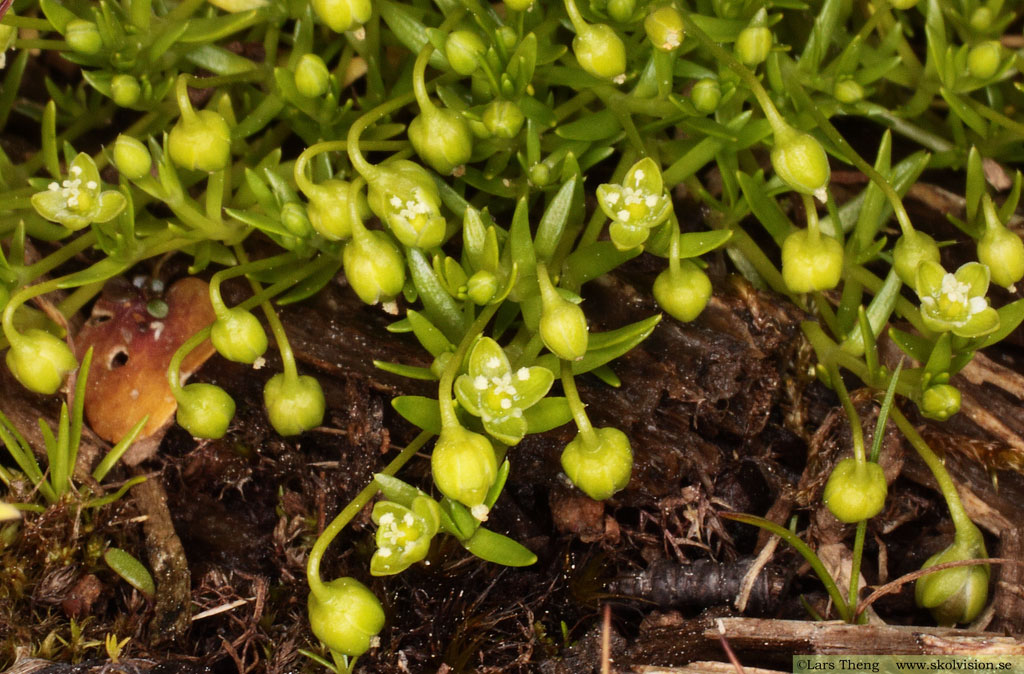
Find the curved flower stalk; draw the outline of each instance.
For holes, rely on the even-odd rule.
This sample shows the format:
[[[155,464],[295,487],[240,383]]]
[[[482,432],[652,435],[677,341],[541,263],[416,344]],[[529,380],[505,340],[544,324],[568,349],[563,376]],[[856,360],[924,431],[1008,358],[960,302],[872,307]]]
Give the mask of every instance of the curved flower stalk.
[[[468,373],[460,376],[455,382],[454,391],[461,405],[472,414],[481,418],[484,427],[491,436],[507,445],[516,445],[527,433],[527,423],[522,412],[541,400],[551,388],[555,376],[546,368],[538,366],[517,368],[514,372],[504,351],[499,344],[489,337],[483,337],[477,343],[470,355]]]

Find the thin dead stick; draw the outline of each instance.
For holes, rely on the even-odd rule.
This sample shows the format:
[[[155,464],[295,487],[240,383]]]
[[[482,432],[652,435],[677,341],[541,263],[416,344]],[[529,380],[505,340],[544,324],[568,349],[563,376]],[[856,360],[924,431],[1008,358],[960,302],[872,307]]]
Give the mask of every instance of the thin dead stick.
[[[725,635],[724,624],[720,617],[717,621],[717,625],[719,633],[719,639],[722,647],[732,665],[736,671],[736,674],[745,674],[745,671],[731,647]]]
[[[610,604],[605,604],[603,611],[603,618],[601,648],[602,660],[601,669],[601,674],[611,674],[610,659],[610,639],[611,617],[611,611]]]
[[[877,600],[886,595],[894,592],[907,583],[929,574],[951,568],[983,564],[996,565],[1005,564],[1024,565],[1024,561],[1006,558],[988,558],[982,559],[964,560],[939,564],[904,575],[878,588],[857,605],[854,617],[858,616]]]

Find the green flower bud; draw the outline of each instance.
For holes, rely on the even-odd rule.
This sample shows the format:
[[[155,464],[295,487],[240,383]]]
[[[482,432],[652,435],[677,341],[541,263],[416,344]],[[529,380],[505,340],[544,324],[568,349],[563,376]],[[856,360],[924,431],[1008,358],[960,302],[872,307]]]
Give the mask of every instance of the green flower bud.
[[[268,346],[268,338],[258,319],[249,311],[234,306],[217,317],[212,327],[210,338],[213,345],[221,355],[231,361],[250,364],[263,355]]]
[[[586,25],[586,27],[573,38],[573,51],[580,65],[586,72],[603,79],[623,80],[626,67],[626,52],[624,44],[621,39],[611,27],[605,24]]]
[[[121,107],[131,107],[137,103],[141,94],[141,88],[137,79],[130,75],[124,74],[120,74],[113,77],[111,81],[111,90],[112,98],[117,105]]]
[[[636,0],[608,0],[607,7],[607,12],[610,18],[619,23],[624,23],[632,20],[636,7]]]
[[[407,160],[395,160],[378,167],[378,175],[369,181],[369,204],[374,213],[386,223],[399,242],[407,247],[432,248],[442,244],[446,230],[446,221],[440,213],[440,198],[437,186],[433,178],[422,166]]]
[[[176,417],[178,424],[196,438],[218,439],[224,436],[236,410],[235,402],[228,393],[216,385],[204,383],[194,383],[186,386],[175,394],[178,405]]]
[[[830,177],[830,167],[827,155],[819,141],[809,134],[797,131],[790,126],[775,132],[774,142],[770,155],[771,163],[778,177],[792,189],[803,194],[813,195],[823,203],[827,197],[827,188]]]
[[[755,67],[766,60],[771,50],[773,39],[770,29],[764,26],[748,26],[741,31],[737,37],[735,44],[735,52],[741,62],[749,67]]]
[[[82,54],[91,55],[98,53],[103,48],[103,41],[96,24],[90,20],[74,19],[66,25],[64,36],[69,46],[75,51]]]
[[[979,6],[973,11],[969,20],[970,26],[976,31],[980,33],[988,31],[991,27],[994,16],[992,11],[989,7],[983,6]]]
[[[313,228],[326,239],[334,241],[348,239],[352,234],[351,211],[349,206],[350,182],[332,178],[308,188],[305,195],[309,198],[308,217]],[[360,196],[359,211],[366,211]]]
[[[78,364],[71,350],[63,340],[43,330],[35,328],[20,334],[11,335],[11,344],[6,356],[7,366],[16,379],[26,388],[40,394],[51,395],[57,392],[70,372],[77,368]]]
[[[370,0],[312,0],[312,7],[319,18],[334,31],[339,33],[351,30],[369,20],[372,13],[372,5]]]
[[[530,167],[528,176],[531,183],[538,187],[543,187],[551,183],[552,178],[551,171],[547,164],[539,162]]]
[[[561,456],[561,464],[564,471],[571,481],[593,500],[605,500],[625,487],[630,479],[633,461],[633,456],[629,440],[623,432],[613,427],[594,429],[597,437],[597,444],[589,447],[584,440],[584,433],[579,433],[565,448]]]
[[[887,493],[887,484],[883,469],[878,463],[870,461],[858,462],[852,456],[842,460],[836,465],[828,479],[823,494],[823,502],[832,514],[841,521],[847,523],[855,523],[872,518],[883,509]]]
[[[496,32],[497,37],[508,50],[512,50],[518,44],[518,38],[516,30],[512,26],[506,25],[501,25]]]
[[[722,97],[722,93],[721,88],[717,80],[713,78],[704,78],[695,83],[691,91],[691,101],[696,109],[703,114],[708,114],[716,110]]]
[[[431,468],[434,481],[440,491],[446,496],[472,509],[474,515],[481,519],[487,514],[483,510],[485,497],[497,478],[497,462],[493,447],[487,437],[458,426],[443,428],[431,456]]]
[[[660,306],[672,316],[681,321],[692,321],[701,313],[707,304],[712,292],[711,282],[705,273],[694,263],[688,260],[681,260],[678,269],[673,270],[671,266],[658,275],[653,286],[653,295]]]
[[[983,209],[985,220],[985,230],[977,245],[977,255],[979,262],[988,266],[991,274],[991,280],[1001,286],[1010,288],[1024,276],[1024,243],[1018,235],[1005,227],[1000,220],[990,197],[986,195],[983,202]]]
[[[782,250],[782,277],[790,292],[799,293],[827,290],[836,286],[840,279],[843,267],[843,248],[836,239],[823,235],[812,237],[808,230],[799,230],[792,233],[784,240]]]
[[[401,253],[386,233],[374,230],[365,230],[365,235],[361,234],[354,237],[345,247],[343,254],[344,271],[349,284],[363,302],[370,305],[394,299],[402,290],[405,282],[405,264]]]
[[[517,104],[511,101],[503,100],[494,100],[486,108],[483,115],[483,122],[490,133],[501,138],[512,139],[518,134],[525,120],[525,116]]]
[[[168,153],[173,161],[182,168],[211,172],[223,169],[230,164],[230,131],[224,118],[217,112],[210,110],[200,110],[190,114],[184,114],[170,131],[167,140]]]
[[[486,49],[484,41],[476,32],[468,30],[458,30],[448,34],[445,45],[445,55],[453,70],[460,75],[467,76],[475,72],[479,66],[479,60]]]
[[[116,139],[113,150],[113,158],[118,171],[127,178],[131,180],[138,180],[149,174],[152,162],[150,154],[144,143],[132,137],[121,134]]]
[[[917,269],[923,261],[940,262],[940,254],[938,245],[930,235],[913,229],[909,234],[900,237],[897,241],[892,252],[894,267],[898,276],[909,287],[914,288]]]
[[[864,98],[864,91],[862,86],[855,80],[851,78],[843,78],[836,83],[834,89],[833,94],[836,99],[843,103],[850,104],[858,102]]]
[[[385,624],[385,614],[380,601],[365,585],[350,577],[344,577],[324,584],[320,594],[311,593],[308,600],[308,615],[312,633],[332,651],[349,656],[359,656],[370,648],[372,638],[378,634]]]
[[[681,45],[684,34],[684,27],[682,17],[677,9],[669,5],[654,10],[645,18],[644,25],[646,35],[654,47],[662,51],[671,52]]]
[[[283,205],[281,209],[281,222],[291,235],[301,238],[307,237],[312,233],[313,229],[312,225],[302,204],[295,202],[288,202]]]
[[[498,280],[494,273],[486,270],[480,270],[473,274],[469,279],[467,283],[467,296],[476,304],[482,306],[487,304],[493,298],[498,289]]]
[[[534,0],[506,0],[505,4],[506,8],[513,11],[522,12],[526,11],[532,7],[534,3]]]
[[[433,107],[425,108],[408,126],[408,136],[417,154],[437,172],[443,175],[450,175],[455,168],[464,164],[471,158],[473,147],[473,135],[463,115],[453,110]]]
[[[991,78],[998,72],[1002,59],[1002,47],[998,41],[986,41],[974,46],[969,50],[967,58],[967,66],[969,74],[975,78],[983,80]]]
[[[539,332],[546,347],[559,358],[572,361],[582,359],[586,352],[589,339],[588,327],[584,312],[579,306],[560,297],[556,292],[557,300],[544,300],[539,326]]]
[[[890,4],[893,8],[903,10],[911,9],[918,4],[918,0],[890,0]]]
[[[294,75],[296,88],[301,95],[311,98],[320,97],[328,91],[330,86],[330,74],[322,58],[315,54],[309,53],[303,55],[299,60],[296,66]]]
[[[957,388],[948,384],[940,384],[928,387],[923,393],[919,407],[923,415],[929,418],[944,421],[958,412],[961,406],[961,394]]]
[[[918,605],[929,610],[940,625],[951,626],[956,623],[967,623],[975,619],[983,609],[987,599],[990,568],[987,564],[951,568],[923,576],[916,581],[915,598]],[[979,533],[975,527],[973,531],[976,536],[957,537],[951,545],[925,562],[921,569],[926,569],[939,564],[988,557]]]
[[[326,405],[323,391],[316,379],[305,374],[291,379],[284,373],[279,373],[269,379],[264,388],[264,402],[271,424],[280,435],[285,436],[297,435],[318,426],[322,423]]]

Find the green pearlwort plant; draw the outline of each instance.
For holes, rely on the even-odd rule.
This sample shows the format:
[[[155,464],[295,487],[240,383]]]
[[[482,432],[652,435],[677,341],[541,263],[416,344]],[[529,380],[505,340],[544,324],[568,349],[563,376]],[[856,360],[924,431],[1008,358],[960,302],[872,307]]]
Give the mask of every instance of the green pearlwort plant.
[[[167,373],[180,425],[197,438],[216,439],[231,434],[236,402],[219,386],[182,382],[181,363],[207,339],[228,360],[260,367],[273,335],[283,367],[264,382],[265,418],[280,435],[292,437],[333,422],[315,373],[300,369],[278,309],[306,300],[336,280],[424,347],[430,366],[377,362],[380,369],[436,385],[435,396],[397,396],[392,406],[422,432],[323,530],[308,558],[309,622],[339,671],[349,671],[386,623],[379,588],[352,577],[321,581],[320,564],[329,544],[379,492],[370,517],[378,529],[369,575],[394,575],[428,558],[433,541],[446,535],[483,560],[513,566],[533,563],[533,552],[484,525],[517,462],[515,445],[573,421],[577,431],[560,456],[564,475],[591,499],[612,499],[630,483],[635,447],[625,429],[593,426],[575,382],[588,374],[616,386],[615,361],[651,335],[661,315],[625,325],[609,325],[586,286],[646,252],[653,300],[677,321],[701,320],[724,268],[803,310],[820,380],[835,392],[849,419],[854,454],[837,463],[824,489],[823,503],[840,521],[854,524],[855,568],[860,564],[867,522],[884,508],[888,490],[878,460],[880,428],[868,453],[846,381],[885,395],[881,417],[889,417],[934,473],[957,532],[953,543],[927,565],[985,557],[984,545],[942,466],[907,418],[911,406],[935,421],[958,414],[962,400],[955,378],[981,350],[1004,340],[1024,319],[1024,301],[989,293],[990,282],[1011,290],[1024,275],[1024,250],[1015,216],[1021,193],[1024,128],[1021,55],[1003,35],[1020,17],[1012,2],[913,0],[792,2],[507,0],[500,8],[477,2],[369,0],[71,1],[17,0],[0,20],[0,134],[30,124],[39,131],[38,148],[21,160],[0,151],[0,306],[6,367],[34,395],[55,395],[78,366],[67,335],[106,281],[175,253],[208,279],[216,320],[178,348]],[[82,415],[75,411],[47,435],[48,479],[10,423],[0,427],[5,447],[48,502],[68,491]],[[936,572],[919,582],[917,599],[943,623],[969,621],[987,598],[988,568],[979,565]],[[965,174],[963,211],[948,215],[964,242],[913,222],[902,200],[927,168]],[[75,75],[45,80],[46,102],[21,93],[37,52],[69,61]],[[839,129],[875,128],[878,144],[873,163],[862,158]],[[433,441],[429,479],[402,481],[395,474]],[[842,618],[856,621],[856,585],[844,597],[813,560]],[[878,341],[885,334],[906,356],[905,367],[886,369]],[[228,307],[220,287],[244,276],[252,297]],[[861,173],[867,181],[833,195],[832,180],[840,171]],[[909,151],[893,162],[893,133]],[[719,249],[717,266],[700,258]]]

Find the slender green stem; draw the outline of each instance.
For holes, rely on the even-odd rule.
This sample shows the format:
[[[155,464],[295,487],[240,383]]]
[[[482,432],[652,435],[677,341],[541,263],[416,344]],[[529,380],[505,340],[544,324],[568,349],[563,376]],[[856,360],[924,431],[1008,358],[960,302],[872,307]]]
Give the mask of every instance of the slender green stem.
[[[419,52],[413,66],[412,82],[416,101],[423,113],[435,111],[436,107],[430,99],[427,89],[425,79],[425,73],[429,58],[433,51],[433,45],[428,41]]]
[[[18,28],[25,28],[37,30],[41,32],[48,32],[53,30],[53,27],[48,20],[30,17],[18,16],[11,12],[7,13],[0,22],[0,24],[11,26]]]
[[[260,304],[276,342],[282,361],[284,375],[287,381],[293,382],[298,380],[298,372],[294,354],[283,325],[269,300],[262,300]],[[239,243],[235,248],[235,254],[243,266],[250,264],[244,249]],[[261,295],[263,291],[262,285],[255,278],[247,277],[255,297]]]
[[[863,435],[863,431],[860,417],[853,404],[838,367],[834,362],[828,364],[829,374],[835,391],[843,407],[849,423],[852,436],[855,461],[859,464],[866,463],[866,452]]]
[[[857,622],[861,622],[863,617],[855,614],[856,608],[859,601],[859,584],[861,564],[863,556],[863,551],[867,525],[867,520],[860,520],[857,525],[852,556],[850,585],[847,604],[848,608],[848,614],[856,619]]]
[[[22,277],[24,283],[34,280],[48,273],[89,248],[97,242],[97,236],[94,230],[90,229],[72,241],[66,243],[49,255],[24,269]]]
[[[585,411],[585,406],[580,397],[578,391],[569,361],[561,360],[560,373],[564,392],[578,430],[583,439],[586,448],[593,450],[599,447],[600,441]]]
[[[181,118],[188,123],[196,122],[197,116],[192,104],[188,92],[188,84],[191,77],[185,73],[178,76],[175,85],[175,97],[178,105]]]
[[[219,288],[223,282],[229,279],[286,265],[298,261],[299,257],[295,252],[287,252],[279,255],[237,265],[220,270],[211,277],[209,284],[209,293],[215,314],[220,315],[228,310],[224,302]]]
[[[314,595],[321,599],[326,599],[326,589],[320,577],[320,563],[325,552],[333,540],[366,504],[379,492],[379,486],[375,480],[362,489],[328,525],[315,542],[307,560],[307,581]],[[380,472],[389,476],[396,474],[431,438],[433,434],[423,431]]]
[[[387,101],[358,118],[349,129],[347,137],[347,148],[352,165],[368,182],[373,180],[379,171],[377,167],[369,163],[363,155],[361,146],[360,137],[366,129],[381,118],[404,107],[415,100],[415,94],[411,92]]]
[[[180,346],[175,352],[171,360],[166,373],[167,379],[173,395],[177,398],[182,390],[180,374],[181,363],[190,353],[209,337],[211,330],[211,326],[207,326],[193,335]]]
[[[71,49],[66,41],[62,40],[48,39],[18,39],[14,41],[14,48],[22,50],[31,50],[35,49],[57,51],[71,51]]]
[[[580,12],[574,0],[564,0],[565,8],[575,31],[578,35],[584,32],[588,27],[588,25]]]

